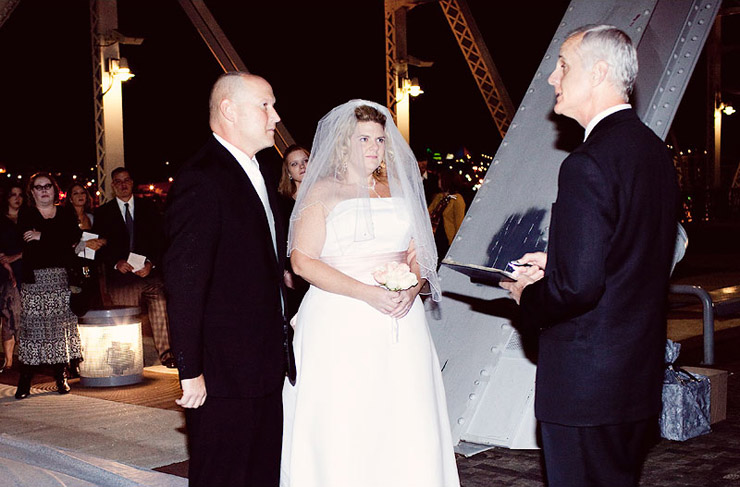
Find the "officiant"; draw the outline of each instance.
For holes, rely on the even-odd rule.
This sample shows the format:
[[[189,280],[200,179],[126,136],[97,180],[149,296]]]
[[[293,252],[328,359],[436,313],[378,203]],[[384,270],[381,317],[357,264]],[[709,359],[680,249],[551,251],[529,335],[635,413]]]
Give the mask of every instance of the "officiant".
[[[160,268],[164,239],[162,214],[153,201],[140,197],[133,197],[134,182],[127,169],[120,167],[112,171],[111,180],[115,198],[96,209],[92,232],[107,241],[107,245],[98,251],[96,256],[103,264],[107,291],[112,305],[123,306],[139,306],[149,319],[156,349],[162,364],[169,368],[175,368],[175,359],[170,350],[168,321],[163,281]]]

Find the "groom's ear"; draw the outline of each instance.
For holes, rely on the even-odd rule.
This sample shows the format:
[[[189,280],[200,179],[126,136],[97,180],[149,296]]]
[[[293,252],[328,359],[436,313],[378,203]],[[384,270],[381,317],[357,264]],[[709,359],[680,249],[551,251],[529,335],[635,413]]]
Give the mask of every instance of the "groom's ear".
[[[231,100],[227,99],[223,99],[219,104],[219,111],[224,119],[229,121],[233,123],[235,120],[235,108],[234,104]]]

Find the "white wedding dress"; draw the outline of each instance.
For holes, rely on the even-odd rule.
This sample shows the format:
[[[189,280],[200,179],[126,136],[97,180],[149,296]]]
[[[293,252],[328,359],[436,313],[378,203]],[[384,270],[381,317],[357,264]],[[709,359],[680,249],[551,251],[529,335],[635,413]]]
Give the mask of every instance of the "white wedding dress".
[[[298,373],[295,387],[286,381],[282,394],[285,412],[281,475],[281,487],[459,487],[459,482],[447,413],[444,389],[438,358],[426,322],[422,303],[418,296],[408,315],[396,321],[362,301],[326,292],[311,285],[296,316],[294,344]],[[320,259],[349,275],[368,284],[376,284],[369,271],[389,260],[403,261],[410,242],[409,223],[394,208],[398,198],[370,199],[375,238],[362,242],[354,242],[357,210],[360,200],[346,200],[337,205],[326,219],[326,238]]]

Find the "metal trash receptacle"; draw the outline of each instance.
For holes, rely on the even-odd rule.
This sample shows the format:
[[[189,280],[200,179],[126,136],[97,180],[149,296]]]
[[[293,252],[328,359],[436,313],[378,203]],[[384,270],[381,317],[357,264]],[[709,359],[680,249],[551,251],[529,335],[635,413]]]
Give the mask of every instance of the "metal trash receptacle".
[[[142,326],[140,316],[140,308],[119,306],[100,309],[92,309],[79,318],[79,328],[82,345],[83,360],[80,364],[80,384],[87,387],[107,387],[133,384],[143,381],[143,357]]]

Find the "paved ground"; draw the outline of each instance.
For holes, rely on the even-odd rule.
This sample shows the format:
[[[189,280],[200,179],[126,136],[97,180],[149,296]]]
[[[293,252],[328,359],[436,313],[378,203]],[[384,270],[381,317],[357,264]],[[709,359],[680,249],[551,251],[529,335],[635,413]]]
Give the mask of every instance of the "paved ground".
[[[728,378],[728,398],[727,419],[714,425],[711,433],[683,442],[670,441],[663,439],[649,452],[640,486],[671,487],[719,487],[740,486],[740,353],[740,328],[734,328],[717,334],[717,368],[734,372]],[[494,449],[469,458],[457,457],[462,484],[466,487],[490,487],[494,486],[527,487],[544,486],[541,455],[539,451],[521,451],[502,449]],[[687,364],[698,364],[701,359],[702,345],[699,339],[691,339],[684,342],[683,360]]]

